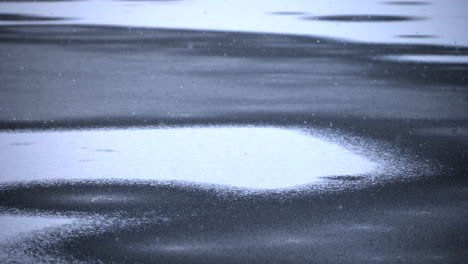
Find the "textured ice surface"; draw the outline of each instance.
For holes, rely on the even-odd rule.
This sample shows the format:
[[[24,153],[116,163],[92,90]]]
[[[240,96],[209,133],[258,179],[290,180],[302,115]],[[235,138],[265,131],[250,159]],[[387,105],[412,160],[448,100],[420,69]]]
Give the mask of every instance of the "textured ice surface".
[[[297,130],[262,127],[213,127],[209,128],[180,128],[75,131],[35,132],[0,132],[0,158],[3,165],[0,182],[57,179],[97,179],[110,178],[133,179],[171,180],[224,185],[260,189],[285,188],[319,181],[321,176],[359,175],[371,172],[377,168],[377,164],[339,145],[316,138]]]

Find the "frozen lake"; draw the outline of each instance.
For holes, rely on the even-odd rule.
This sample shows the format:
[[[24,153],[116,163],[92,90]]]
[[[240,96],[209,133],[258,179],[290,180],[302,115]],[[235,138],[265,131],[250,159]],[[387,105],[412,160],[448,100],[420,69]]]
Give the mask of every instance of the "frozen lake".
[[[405,1],[263,0],[109,1],[0,1],[0,263],[32,262],[103,263],[272,263],[467,263],[468,190],[466,176],[468,72],[467,4],[462,0]]]

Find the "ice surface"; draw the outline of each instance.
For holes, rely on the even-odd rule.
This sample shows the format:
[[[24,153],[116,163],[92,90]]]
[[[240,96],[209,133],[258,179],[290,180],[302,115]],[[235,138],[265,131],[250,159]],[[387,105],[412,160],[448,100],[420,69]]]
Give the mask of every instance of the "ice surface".
[[[196,183],[216,184],[257,189],[270,189],[290,187],[320,181],[321,176],[357,175],[371,172],[377,168],[376,163],[345,148],[334,143],[315,138],[298,130],[263,127],[210,127],[206,128],[125,129],[117,130],[66,131],[42,132],[0,132],[0,158],[3,165],[0,182],[57,179],[102,179],[109,178],[132,179],[172,180]]]

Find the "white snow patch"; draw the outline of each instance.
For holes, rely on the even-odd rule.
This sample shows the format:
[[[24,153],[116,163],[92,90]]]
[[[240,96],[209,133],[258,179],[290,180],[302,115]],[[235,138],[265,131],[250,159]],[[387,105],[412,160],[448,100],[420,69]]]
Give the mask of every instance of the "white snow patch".
[[[429,55],[409,54],[403,55],[388,55],[379,57],[378,59],[392,61],[403,62],[426,63],[432,63],[441,64],[445,63],[452,64],[468,64],[468,56],[464,55]]]
[[[6,242],[11,239],[14,239],[19,236],[35,231],[43,230],[43,229],[56,227],[72,223],[75,219],[70,218],[56,217],[27,216],[2,215],[0,218],[0,243]]]
[[[341,176],[365,174],[375,171],[379,167],[377,163],[342,146],[314,137],[298,130],[263,127],[198,127],[194,128],[131,129],[109,130],[34,132],[0,132],[0,157],[3,165],[0,182],[60,179],[104,179],[108,178],[166,180],[225,185],[258,189],[271,189],[291,187],[320,181],[322,176]]]

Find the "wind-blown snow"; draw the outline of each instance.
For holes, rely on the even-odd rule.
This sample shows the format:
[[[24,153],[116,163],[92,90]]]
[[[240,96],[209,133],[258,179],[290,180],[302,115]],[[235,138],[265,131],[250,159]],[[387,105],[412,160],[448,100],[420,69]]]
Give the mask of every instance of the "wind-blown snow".
[[[132,179],[171,180],[199,183],[215,184],[258,189],[268,189],[285,188],[320,181],[322,176],[344,176],[370,173],[378,167],[376,163],[339,145],[316,138],[297,130],[262,127],[210,127],[206,128],[123,129],[119,130],[66,131],[42,132],[0,132],[0,156],[3,166],[0,176],[0,182],[58,179],[104,179],[109,178]]]

